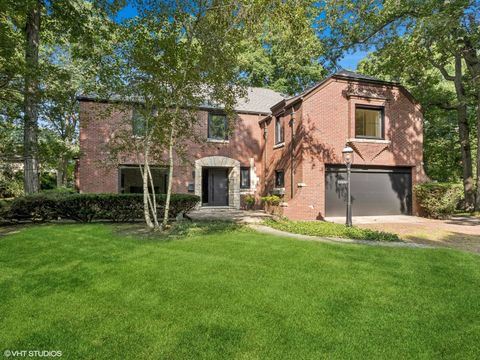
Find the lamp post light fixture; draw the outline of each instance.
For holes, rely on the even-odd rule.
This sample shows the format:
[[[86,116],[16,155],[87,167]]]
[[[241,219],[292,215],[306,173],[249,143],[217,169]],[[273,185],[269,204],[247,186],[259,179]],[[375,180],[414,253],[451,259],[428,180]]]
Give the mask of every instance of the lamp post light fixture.
[[[352,225],[352,221],[351,186],[351,164],[353,163],[354,155],[354,151],[347,143],[345,147],[342,151],[342,157],[347,169],[347,199],[346,222],[346,226],[351,227]]]

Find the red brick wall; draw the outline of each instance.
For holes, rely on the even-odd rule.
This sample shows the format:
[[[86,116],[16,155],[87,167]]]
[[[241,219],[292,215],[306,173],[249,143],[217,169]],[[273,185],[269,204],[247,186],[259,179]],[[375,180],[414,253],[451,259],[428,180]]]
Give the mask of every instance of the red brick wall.
[[[289,205],[283,208],[283,215],[293,219],[322,219],[325,214],[325,164],[342,164],[342,149],[348,141],[355,151],[354,165],[401,166],[412,167],[412,179],[414,184],[426,179],[423,169],[423,139],[422,114],[419,106],[412,102],[405,92],[396,87],[389,87],[370,84],[360,84],[333,78],[305,97],[299,110],[297,110],[298,124],[297,132],[298,144],[295,152],[298,156],[296,174],[294,182],[296,192],[292,200],[289,195],[290,177],[286,176],[286,194],[284,199]],[[361,142],[354,139],[355,104],[385,106],[384,128],[385,142]],[[274,124],[273,119],[268,126],[269,138],[266,145],[267,153],[267,161],[270,170],[280,167],[289,169],[289,164],[282,163],[288,158],[288,145],[281,149],[273,150],[273,142]],[[270,192],[274,175],[272,171],[268,171],[264,193]],[[288,125],[286,131],[286,139],[290,138]],[[304,183],[306,187],[298,187],[298,183]],[[414,214],[416,209],[414,198]],[[288,108],[285,113],[291,113]]]
[[[187,192],[189,184],[194,182],[192,175],[195,160],[207,156],[219,155],[239,160],[242,166],[249,166],[252,158],[256,175],[259,179],[256,196],[265,195],[271,192],[274,186],[275,170],[285,170],[285,190],[283,214],[294,219],[322,219],[325,214],[325,165],[342,163],[341,151],[347,142],[355,149],[355,165],[407,166],[412,168],[412,177],[414,184],[426,179],[422,164],[423,139],[422,114],[419,106],[412,101],[406,93],[398,88],[369,84],[363,84],[332,78],[316,90],[304,97],[303,102],[295,105],[294,126],[296,137],[293,148],[294,167],[293,198],[291,192],[292,149],[290,120],[291,116],[291,106],[280,115],[284,123],[285,144],[281,147],[274,148],[275,124],[274,117],[258,126],[261,115],[239,114],[228,143],[207,143],[207,111],[200,111],[198,132],[206,142],[189,143],[187,161],[183,163],[177,156],[174,177],[174,192]],[[131,154],[124,154],[111,161],[109,157],[109,144],[117,131],[129,128],[130,110],[122,110],[118,105],[83,101],[80,105],[80,139],[81,155],[78,172],[78,187],[83,192],[118,192],[118,164],[135,164],[137,159]],[[385,142],[359,142],[354,139],[354,120],[356,104],[385,106]],[[263,135],[264,125],[267,129],[266,140]]]
[[[123,129],[128,130],[130,126],[131,110],[122,108],[118,105],[85,101],[81,101],[80,106],[80,143],[81,153],[78,171],[78,186],[81,192],[118,192],[118,165],[137,164],[136,157],[132,154],[125,153],[114,159],[110,159],[109,152],[109,147],[115,134]],[[235,127],[227,143],[207,143],[207,126],[208,112],[199,110],[199,125],[197,130],[199,135],[204,137],[205,141],[200,143],[190,142],[186,145],[189,154],[184,162],[177,155],[175,161],[173,188],[175,192],[188,192],[188,183],[193,183],[192,171],[194,170],[194,161],[203,157],[216,155],[229,157],[240,161],[242,166],[250,166],[250,161],[252,157],[257,177],[262,177],[261,152],[261,141],[262,131],[257,123],[262,116],[247,114],[239,114],[235,122]],[[160,161],[160,165],[165,162]]]

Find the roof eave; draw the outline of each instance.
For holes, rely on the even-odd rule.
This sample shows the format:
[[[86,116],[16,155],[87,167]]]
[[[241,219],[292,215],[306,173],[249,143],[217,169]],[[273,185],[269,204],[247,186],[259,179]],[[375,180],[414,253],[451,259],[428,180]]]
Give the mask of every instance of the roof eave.
[[[379,84],[395,86],[400,86],[402,85],[398,82],[390,81],[386,81],[378,79],[379,80],[371,79],[365,79],[352,77],[343,75],[333,74],[330,78],[335,78],[343,80],[360,82],[363,83],[368,83]]]
[[[87,102],[108,103],[141,103],[141,100],[123,99],[106,99],[82,95],[80,95],[75,98],[79,101]],[[255,115],[266,116],[270,114],[270,111],[257,110],[235,109],[233,110],[238,114],[242,114]],[[217,110],[221,110],[224,108],[219,107],[199,106],[198,109],[204,111]]]

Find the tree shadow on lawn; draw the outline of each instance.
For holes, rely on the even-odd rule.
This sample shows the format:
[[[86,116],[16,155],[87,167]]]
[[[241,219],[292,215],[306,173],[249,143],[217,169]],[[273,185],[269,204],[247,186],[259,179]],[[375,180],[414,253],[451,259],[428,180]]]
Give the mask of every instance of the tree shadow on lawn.
[[[175,240],[197,236],[204,236],[225,233],[230,233],[234,231],[244,230],[248,229],[244,225],[229,221],[217,221],[204,220],[200,221],[180,221],[172,223],[170,227],[165,231],[153,232],[148,229],[144,224],[116,224],[114,232],[119,235],[132,237],[143,240],[157,240],[168,241]]]
[[[429,245],[438,246],[442,246],[454,249],[462,250],[480,254],[480,235],[475,235],[449,231],[443,231],[433,240],[430,235],[419,233],[410,234],[401,236],[401,238],[412,242]]]

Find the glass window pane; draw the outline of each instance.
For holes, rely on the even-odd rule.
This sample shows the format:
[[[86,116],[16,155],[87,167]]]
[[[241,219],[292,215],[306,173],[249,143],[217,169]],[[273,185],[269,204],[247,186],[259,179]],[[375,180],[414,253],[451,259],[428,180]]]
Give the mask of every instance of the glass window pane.
[[[227,123],[225,115],[217,114],[209,114],[208,134],[208,138],[218,140],[227,140]]]
[[[143,181],[140,170],[138,166],[130,166],[126,167],[122,167],[119,169],[120,173],[120,193],[143,193]],[[168,178],[167,169],[163,168],[155,167],[151,168],[152,178],[155,191],[156,194],[166,193],[167,181]]]
[[[364,137],[381,138],[382,136],[382,109],[373,109],[357,108],[355,118],[355,130],[356,136]]]
[[[278,117],[275,120],[275,144],[279,144],[284,142],[284,128],[282,118]]]
[[[146,123],[145,118],[142,113],[138,109],[134,108],[132,116],[132,128],[133,134],[137,136],[141,136],[145,135],[146,129]]]
[[[284,172],[282,171],[276,171],[275,174],[275,187],[282,188],[284,187]]]
[[[240,187],[244,189],[246,189],[250,188],[250,168],[241,168],[240,177]]]

